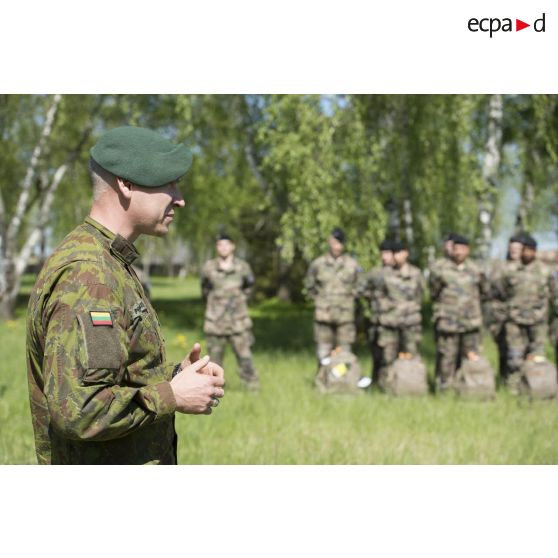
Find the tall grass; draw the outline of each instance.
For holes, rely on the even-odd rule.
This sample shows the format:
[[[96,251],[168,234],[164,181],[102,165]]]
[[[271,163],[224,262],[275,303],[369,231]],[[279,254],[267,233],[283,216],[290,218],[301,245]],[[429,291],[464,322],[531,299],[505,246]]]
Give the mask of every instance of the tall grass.
[[[558,406],[556,402],[530,402],[516,399],[504,389],[499,390],[496,400],[491,402],[463,401],[451,395],[414,398],[395,398],[372,391],[355,396],[320,396],[311,386],[316,369],[312,337],[312,313],[309,307],[282,304],[276,301],[267,301],[252,309],[256,342],[254,347],[255,363],[261,379],[261,390],[256,393],[244,391],[239,381],[233,355],[228,350],[225,361],[227,383],[225,399],[211,416],[176,415],[176,425],[179,437],[179,464],[387,464],[506,463],[549,464],[558,462]],[[0,362],[0,463],[35,463],[25,372],[25,318],[26,296],[33,279],[27,277],[14,322],[0,324],[2,355]],[[203,308],[196,278],[178,279],[154,278],[153,299],[162,323],[169,359],[179,361],[197,339],[202,341]],[[426,327],[422,348],[432,381],[434,349],[432,335]],[[365,342],[361,337],[356,348],[364,371],[369,372],[370,360]],[[485,335],[484,343],[486,356],[496,366],[495,344]]]

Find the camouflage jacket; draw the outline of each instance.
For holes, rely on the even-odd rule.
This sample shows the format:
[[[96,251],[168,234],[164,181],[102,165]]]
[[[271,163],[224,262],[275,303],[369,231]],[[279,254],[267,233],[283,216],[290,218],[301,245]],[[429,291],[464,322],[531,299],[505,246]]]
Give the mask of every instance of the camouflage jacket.
[[[378,323],[383,326],[397,328],[419,325],[421,321],[421,306],[424,289],[424,282],[421,271],[416,267],[408,263],[400,269],[389,267],[383,268],[381,273],[376,274],[372,282],[373,293],[372,298],[376,306],[375,311]]]
[[[250,295],[255,281],[249,264],[234,256],[232,268],[228,270],[222,269],[219,264],[219,258],[212,259],[205,263],[202,269],[201,278],[202,294],[207,303],[205,315],[204,332],[210,335],[229,335],[242,332],[252,327],[252,322],[248,313],[247,301]]]
[[[518,262],[516,266],[506,268],[499,278],[497,287],[500,299],[506,303],[509,319],[515,323],[525,325],[544,323],[548,322],[549,310],[549,302],[555,307],[557,294],[556,281],[549,267],[541,261],[535,260],[528,265]]]
[[[38,463],[43,464],[133,464],[153,463],[171,464],[176,462],[176,438],[174,426],[175,399],[169,383],[174,365],[165,363],[164,342],[157,317],[131,265],[138,254],[133,245],[88,217],[85,222],[68,235],[47,261],[39,275],[29,301],[27,327],[27,363],[31,410]]]
[[[358,295],[365,299],[369,311],[368,315],[371,326],[375,326],[379,325],[379,318],[381,302],[380,297],[381,291],[380,287],[383,282],[382,275],[392,269],[390,266],[377,266],[361,276],[359,287]]]
[[[429,278],[430,293],[433,303],[433,317],[437,330],[452,333],[457,333],[471,331],[482,327],[482,316],[481,301],[488,297],[489,285],[486,276],[474,262],[467,260],[459,265],[450,259],[438,260],[436,265],[432,266]]]
[[[511,260],[497,260],[492,263],[490,274],[490,290],[489,315],[490,328],[496,333],[500,330],[503,324],[507,321],[508,313],[507,302],[502,300],[499,290],[503,274],[509,269],[517,268],[518,262]]]
[[[314,319],[319,322],[330,323],[345,323],[355,321],[355,300],[359,295],[360,277],[361,269],[356,260],[347,254],[343,254],[336,259],[329,253],[314,260],[309,267],[305,280],[305,287],[309,297],[314,301],[315,305]]]

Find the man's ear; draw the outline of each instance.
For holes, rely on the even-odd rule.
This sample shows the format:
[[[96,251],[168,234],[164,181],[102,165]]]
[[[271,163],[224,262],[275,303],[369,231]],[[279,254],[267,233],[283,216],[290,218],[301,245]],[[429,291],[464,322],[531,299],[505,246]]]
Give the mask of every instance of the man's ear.
[[[131,196],[133,184],[127,180],[116,176],[116,181],[117,189],[119,193],[124,199],[129,200]]]

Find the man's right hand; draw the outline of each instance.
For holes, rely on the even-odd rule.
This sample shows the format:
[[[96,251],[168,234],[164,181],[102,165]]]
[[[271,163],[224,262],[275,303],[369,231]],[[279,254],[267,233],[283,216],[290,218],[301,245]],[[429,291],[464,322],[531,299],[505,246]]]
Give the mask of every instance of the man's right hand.
[[[224,379],[223,374],[208,374],[204,373],[203,368],[208,367],[211,369],[218,367],[221,371],[223,370],[214,363],[210,362],[208,355],[187,366],[173,378],[170,384],[174,394],[177,406],[176,410],[181,413],[198,414],[211,414],[212,408],[218,404],[219,398],[224,397]]]

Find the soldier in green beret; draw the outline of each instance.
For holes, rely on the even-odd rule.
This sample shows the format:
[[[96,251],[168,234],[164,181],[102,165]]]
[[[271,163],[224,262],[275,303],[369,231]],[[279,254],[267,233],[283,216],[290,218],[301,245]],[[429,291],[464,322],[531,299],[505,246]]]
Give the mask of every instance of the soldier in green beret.
[[[191,152],[183,145],[175,145],[154,131],[135,127],[120,127],[107,132],[91,150],[90,168],[93,185],[93,203],[89,217],[67,236],[48,259],[38,277],[29,301],[27,329],[27,360],[30,401],[37,457],[40,464],[173,464],[177,462],[174,413],[209,414],[224,394],[223,369],[206,357],[200,358],[200,346],[197,342],[180,364],[168,362],[158,319],[131,264],[139,255],[133,243],[140,234],[160,236],[167,234],[177,209],[186,205],[177,183],[191,165]]]
[[[216,239],[216,249],[218,257],[207,261],[202,268],[201,279],[202,295],[206,304],[204,331],[207,337],[208,352],[212,360],[222,366],[224,354],[227,344],[231,344],[240,369],[240,376],[246,388],[250,390],[257,390],[259,386],[258,376],[253,364],[251,349],[253,343],[252,322],[248,314],[247,301],[254,285],[254,278],[251,268],[247,262],[235,256],[235,245],[231,237],[222,231]]]

